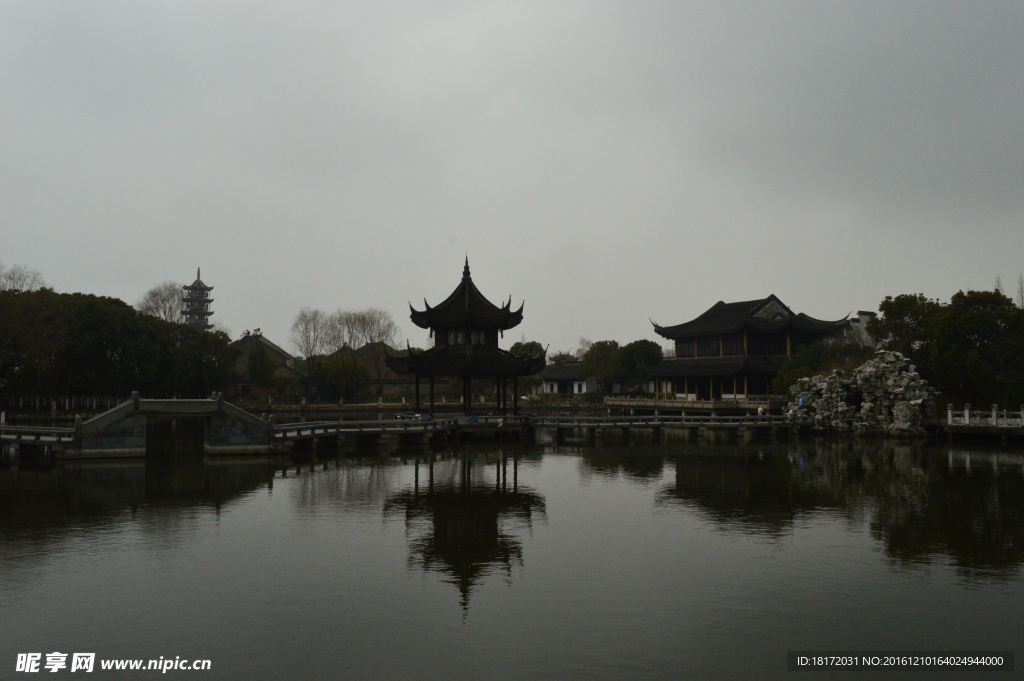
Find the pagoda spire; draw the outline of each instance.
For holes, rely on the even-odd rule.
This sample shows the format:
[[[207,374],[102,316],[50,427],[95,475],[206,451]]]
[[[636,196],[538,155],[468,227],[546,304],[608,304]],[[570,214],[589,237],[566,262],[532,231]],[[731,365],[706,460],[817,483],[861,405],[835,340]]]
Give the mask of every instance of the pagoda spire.
[[[183,305],[182,313],[184,323],[200,330],[207,330],[213,327],[208,318],[213,314],[209,305],[214,301],[209,292],[214,289],[201,281],[201,270],[198,266],[196,280],[190,285],[183,286],[183,295],[182,299]]]
[[[466,254],[463,276],[464,279],[470,279],[470,271],[468,261],[468,254]]]

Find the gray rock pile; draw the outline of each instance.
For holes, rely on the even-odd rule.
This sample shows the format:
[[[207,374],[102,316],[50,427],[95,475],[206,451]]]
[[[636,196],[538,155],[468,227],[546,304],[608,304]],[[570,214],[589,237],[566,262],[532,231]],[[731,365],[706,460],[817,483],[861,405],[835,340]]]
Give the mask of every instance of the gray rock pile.
[[[838,370],[829,375],[801,379],[789,389],[794,399],[786,406],[785,415],[792,422],[812,425],[816,430],[831,431],[884,432],[894,434],[914,434],[923,433],[920,423],[923,415],[933,414],[935,391],[916,371],[900,353],[882,350],[850,374]]]

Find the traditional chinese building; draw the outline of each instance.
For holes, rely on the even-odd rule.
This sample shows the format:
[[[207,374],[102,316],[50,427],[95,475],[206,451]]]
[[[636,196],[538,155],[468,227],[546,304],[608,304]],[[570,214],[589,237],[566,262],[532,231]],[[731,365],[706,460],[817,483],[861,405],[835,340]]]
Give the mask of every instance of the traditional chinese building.
[[[730,400],[737,402],[767,401],[772,394],[771,383],[778,371],[798,348],[831,337],[841,337],[849,325],[849,320],[825,321],[792,311],[775,296],[771,295],[763,299],[729,303],[720,301],[695,319],[673,326],[664,327],[654,324],[655,332],[674,342],[674,358],[648,369],[658,394],[691,401],[710,402]]]
[[[200,271],[198,267],[196,279],[191,285],[183,286],[184,294],[182,299],[184,306],[182,313],[184,317],[184,323],[200,330],[207,330],[213,327],[208,318],[213,314],[210,305],[214,299],[209,295],[213,288],[204,284],[200,276]]]
[[[564,361],[554,363],[547,366],[540,372],[539,376],[543,382],[541,386],[541,393],[566,397],[578,398],[588,393],[592,393],[598,390],[597,381],[591,376],[584,376],[581,372],[581,361]]]
[[[472,402],[471,385],[473,378],[493,378],[497,381],[498,409],[507,412],[507,389],[510,378],[512,383],[513,413],[518,409],[518,377],[536,374],[545,366],[544,354],[518,357],[498,347],[503,332],[519,325],[523,317],[523,305],[516,311],[511,310],[511,299],[500,308],[485,298],[472,281],[467,257],[461,282],[443,302],[432,308],[424,299],[424,310],[417,310],[410,305],[410,319],[419,327],[429,330],[435,346],[419,353],[410,349],[405,355],[387,357],[387,364],[396,373],[414,375],[416,383],[416,407],[420,405],[420,378],[428,379],[430,408],[433,412],[435,383],[437,377],[458,377],[462,379],[462,399],[465,414],[470,415]]]
[[[262,335],[260,328],[253,331],[246,330],[239,339],[231,343],[229,347],[237,352],[234,369],[235,378],[234,393],[237,398],[289,398],[301,395],[303,386],[303,375],[297,370],[295,358],[286,351]]]

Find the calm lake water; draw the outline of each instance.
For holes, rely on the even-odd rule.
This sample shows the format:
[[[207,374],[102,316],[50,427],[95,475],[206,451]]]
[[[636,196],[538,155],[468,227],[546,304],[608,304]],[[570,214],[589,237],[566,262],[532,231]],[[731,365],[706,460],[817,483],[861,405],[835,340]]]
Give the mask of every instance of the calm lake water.
[[[215,460],[180,451],[151,455],[146,461],[64,466],[53,471],[0,470],[0,678],[34,678],[15,669],[18,653],[94,652],[97,659],[209,659],[210,671],[129,672],[96,670],[85,678],[307,679],[615,679],[619,680],[856,678],[864,673],[786,671],[789,650],[915,651],[1020,651],[1024,633],[1024,472],[1021,454],[998,449],[834,443],[464,447],[449,451],[349,457],[311,463],[264,459]],[[870,672],[870,678],[1021,678],[1019,658],[1016,672]],[[83,676],[66,669],[45,677]]]

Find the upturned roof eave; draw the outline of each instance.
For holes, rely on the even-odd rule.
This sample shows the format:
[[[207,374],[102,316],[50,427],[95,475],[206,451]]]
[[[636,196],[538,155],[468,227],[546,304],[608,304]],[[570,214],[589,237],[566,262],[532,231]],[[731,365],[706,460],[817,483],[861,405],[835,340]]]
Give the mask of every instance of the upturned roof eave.
[[[773,293],[765,298],[731,303],[718,302],[693,320],[676,325],[664,327],[653,323],[655,332],[667,339],[674,340],[690,337],[712,336],[739,332],[745,330],[759,332],[775,332],[790,329],[801,331],[828,333],[840,330],[848,323],[848,318],[834,321],[819,320],[803,313],[795,313]],[[787,312],[787,318],[778,320],[758,319],[754,315],[768,304],[775,302]]]
[[[463,278],[459,284],[445,300],[433,307],[424,299],[424,310],[416,310],[410,303],[410,320],[419,327],[426,329],[472,326],[484,328],[494,328],[500,331],[512,329],[522,322],[524,304],[516,311],[511,311],[511,300],[501,307],[494,305],[477,288],[470,277],[467,263]]]

